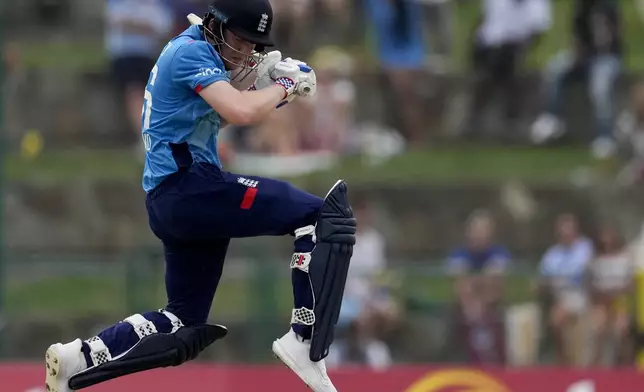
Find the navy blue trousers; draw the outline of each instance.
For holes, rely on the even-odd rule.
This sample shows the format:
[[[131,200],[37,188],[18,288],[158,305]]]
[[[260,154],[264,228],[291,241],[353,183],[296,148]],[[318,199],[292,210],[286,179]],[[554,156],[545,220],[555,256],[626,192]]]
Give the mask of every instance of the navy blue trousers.
[[[287,235],[304,226],[315,224],[323,202],[321,198],[302,191],[283,181],[253,176],[244,176],[222,171],[215,166],[207,164],[196,164],[186,171],[174,174],[148,195],[146,203],[152,232],[163,241],[166,260],[166,286],[168,298],[167,310],[175,314],[185,323],[198,323],[206,321],[217,285],[221,274],[228,245],[231,238]],[[296,251],[311,251],[312,249],[296,249]]]
[[[166,267],[165,280],[168,302],[164,309],[174,314],[186,325],[206,323],[221,275],[229,243],[232,238],[264,236],[282,236],[292,234],[297,229],[316,223],[323,199],[300,190],[286,182],[267,178],[234,174],[223,171],[214,165],[198,163],[183,169],[167,178],[164,182],[147,195],[146,203],[151,230],[163,242]],[[98,336],[103,340],[113,356],[123,353],[139,340],[129,323],[119,323],[101,332]],[[312,309],[313,301],[308,274],[294,268],[292,275],[295,308],[304,307]],[[171,326],[167,318],[161,313],[154,311],[142,313],[145,318],[153,322],[159,332],[170,332]],[[312,238],[305,237],[295,240],[294,252],[311,252],[314,246]],[[294,325],[294,330],[305,338],[310,336],[310,327]],[[83,350],[90,366],[88,347],[85,343]],[[284,268],[288,268],[289,258],[285,258]]]

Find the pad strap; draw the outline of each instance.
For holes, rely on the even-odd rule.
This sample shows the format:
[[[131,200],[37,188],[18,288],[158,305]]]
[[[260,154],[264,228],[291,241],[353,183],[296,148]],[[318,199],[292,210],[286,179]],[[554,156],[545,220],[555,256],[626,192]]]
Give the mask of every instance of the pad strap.
[[[87,340],[86,341],[90,349],[90,356],[92,360],[94,366],[98,366],[111,360],[112,358],[111,354],[109,350],[102,340],[98,335]]]
[[[123,321],[132,325],[136,334],[138,335],[140,339],[158,332],[154,324],[150,321],[146,319],[140,314],[135,314],[128,317]]]
[[[178,329],[184,326],[180,319],[172,313],[167,311],[163,309],[159,311],[166,316],[170,321],[172,325],[172,328],[171,333],[175,333]]]
[[[309,225],[295,230],[294,232],[295,238],[296,240],[307,235],[311,235],[312,237],[313,242],[316,242],[315,231],[316,230],[314,225]]]
[[[310,326],[315,324],[315,315],[314,311],[303,307],[298,309],[293,309],[292,314],[291,324],[299,324],[306,325]]]

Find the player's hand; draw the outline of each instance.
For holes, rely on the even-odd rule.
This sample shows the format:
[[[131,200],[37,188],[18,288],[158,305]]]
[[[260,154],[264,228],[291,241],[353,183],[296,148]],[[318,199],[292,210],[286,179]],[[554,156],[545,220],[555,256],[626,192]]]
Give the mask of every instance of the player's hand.
[[[285,89],[285,99],[292,95],[295,91],[297,87],[301,73],[300,68],[298,65],[292,62],[284,61],[279,61],[274,67],[270,75],[275,84],[279,85]]]
[[[299,65],[298,66],[301,72],[299,78],[298,85],[295,92],[296,95],[304,97],[311,96],[315,95],[316,91],[316,75],[314,70],[306,63],[302,61],[295,59],[287,58],[283,60],[289,62]]]
[[[259,90],[274,84],[274,81],[271,77],[271,73],[274,69],[276,64],[282,60],[282,55],[280,51],[276,50],[270,52],[263,56],[256,68],[257,77],[252,85],[248,90]]]

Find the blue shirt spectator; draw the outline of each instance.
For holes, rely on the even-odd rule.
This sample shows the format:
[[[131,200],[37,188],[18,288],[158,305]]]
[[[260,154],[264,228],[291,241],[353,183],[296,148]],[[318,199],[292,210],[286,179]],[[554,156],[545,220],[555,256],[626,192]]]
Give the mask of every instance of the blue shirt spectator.
[[[154,58],[158,56],[160,48],[172,32],[173,22],[172,11],[165,0],[109,0],[107,4],[107,19],[106,46],[111,58],[131,56],[148,56]]]
[[[448,270],[451,272],[481,272],[493,270],[498,271],[505,271],[510,261],[510,255],[506,248],[498,245],[489,245],[479,249],[472,249],[465,246],[459,247],[452,251],[448,258]]]
[[[594,250],[592,242],[587,238],[581,236],[569,243],[557,243],[549,248],[542,258],[540,270],[542,276],[556,282],[555,286],[578,287],[582,286],[585,273],[589,263],[593,259]]]

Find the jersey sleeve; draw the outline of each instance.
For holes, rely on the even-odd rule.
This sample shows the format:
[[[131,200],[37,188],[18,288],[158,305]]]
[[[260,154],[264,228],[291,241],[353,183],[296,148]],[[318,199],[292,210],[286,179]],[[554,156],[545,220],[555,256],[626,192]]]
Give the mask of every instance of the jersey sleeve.
[[[219,56],[213,47],[205,41],[192,41],[183,45],[177,50],[172,63],[172,77],[174,82],[181,86],[194,91],[198,93],[203,89],[212,84],[219,81],[229,81],[229,77]]]

